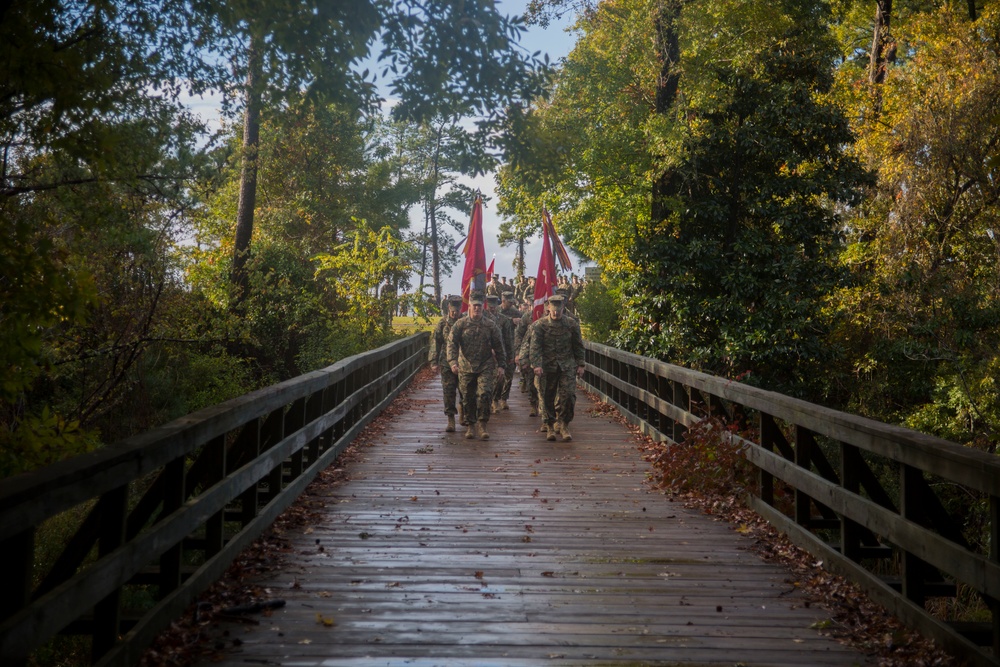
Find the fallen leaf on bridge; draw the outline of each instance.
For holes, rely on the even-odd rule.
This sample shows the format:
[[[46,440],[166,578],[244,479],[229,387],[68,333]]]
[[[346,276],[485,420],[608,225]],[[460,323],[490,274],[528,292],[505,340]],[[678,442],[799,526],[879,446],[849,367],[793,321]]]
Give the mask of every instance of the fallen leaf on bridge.
[[[321,613],[317,613],[317,622],[325,627],[332,627],[336,625],[335,620],[331,617],[324,617]]]

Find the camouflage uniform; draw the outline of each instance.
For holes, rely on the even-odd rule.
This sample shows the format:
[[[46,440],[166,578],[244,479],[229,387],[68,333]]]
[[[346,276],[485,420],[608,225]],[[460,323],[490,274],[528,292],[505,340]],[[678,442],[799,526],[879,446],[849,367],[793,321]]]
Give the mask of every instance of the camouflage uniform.
[[[530,356],[532,314],[530,310],[522,316],[518,324],[515,344],[518,351],[517,356],[520,368],[522,391],[529,393],[529,402],[532,408],[530,416],[538,415],[539,405],[539,394],[535,376],[530,363]]]
[[[433,365],[439,365],[444,397],[444,411],[446,415],[452,416],[457,414],[456,397],[458,386],[458,376],[453,373],[448,363],[447,350],[447,344],[453,324],[463,316],[459,313],[458,317],[452,318],[447,312],[438,322],[432,335],[428,361]],[[458,301],[458,307],[461,308],[461,300],[459,296]]]
[[[494,321],[501,333],[505,353],[509,353],[509,357],[497,358],[498,363],[504,367],[505,375],[502,381],[496,382],[493,395],[493,411],[495,412],[501,407],[500,402],[506,382],[506,375],[512,372],[514,348],[513,343],[514,326],[512,321],[501,314],[497,308],[499,298],[491,295],[487,297],[489,307],[483,315]]]
[[[529,384],[533,385],[533,374],[530,367],[528,350],[522,350],[523,343],[532,321],[532,310],[528,310],[516,321],[515,328],[514,345],[517,352],[518,364],[520,372],[519,386],[521,393],[527,392]]]
[[[521,311],[516,308],[514,293],[508,290],[501,296],[508,301],[508,306],[499,310],[499,314],[510,321],[511,327],[511,346],[507,348],[510,352],[502,388],[502,391],[498,397],[506,403],[509,399],[513,379],[517,366],[514,361],[518,348],[517,342],[515,341],[516,333],[516,329],[522,315]]]
[[[497,359],[505,360],[505,352],[501,333],[495,322],[485,315],[475,320],[470,316],[464,317],[454,324],[451,330],[447,350],[449,365],[458,365],[458,377],[463,409],[463,423],[471,427],[477,420],[485,424],[489,420],[496,375]]]
[[[486,296],[495,296],[500,297],[503,287],[498,280],[494,279],[489,282],[486,287]]]
[[[530,364],[533,369],[540,368],[542,372],[537,378],[543,418],[551,433],[559,433],[562,427],[569,424],[574,418],[576,378],[577,368],[585,365],[585,354],[579,322],[564,314],[558,320],[547,314],[531,326]],[[549,297],[549,303],[561,303],[565,300],[560,294]]]

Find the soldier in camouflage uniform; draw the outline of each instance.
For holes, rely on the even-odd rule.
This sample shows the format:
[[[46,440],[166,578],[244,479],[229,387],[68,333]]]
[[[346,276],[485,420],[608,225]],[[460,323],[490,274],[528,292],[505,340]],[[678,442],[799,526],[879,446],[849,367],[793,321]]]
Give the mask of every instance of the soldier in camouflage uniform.
[[[547,304],[547,314],[532,324],[530,335],[530,362],[537,380],[544,422],[547,429],[547,440],[554,441],[558,435],[565,441],[572,440],[567,426],[574,417],[576,377],[582,376],[585,368],[585,354],[580,326],[576,320],[564,314],[565,297],[559,293],[549,297]]]
[[[508,290],[503,293],[499,312],[503,316],[509,318],[512,324],[512,341],[511,356],[514,357],[519,348],[516,338],[516,331],[523,313],[516,306],[515,296],[513,291]],[[517,367],[516,362],[512,360],[507,366],[503,386],[503,390],[500,396],[502,409],[509,409],[508,403],[514,377],[515,371]]]
[[[516,357],[515,361],[520,371],[519,386],[521,393],[528,393],[528,386],[534,384],[534,374],[530,367],[527,350],[522,351],[522,347],[528,331],[532,322],[532,310],[528,308],[515,324],[515,331],[514,344],[516,352]],[[536,401],[533,405],[537,405]]]
[[[491,281],[487,284],[486,289],[486,296],[495,296],[499,297],[501,293],[502,289],[500,284],[499,279],[497,274],[493,274]]]
[[[479,437],[484,440],[489,438],[487,426],[491,412],[491,404],[497,375],[503,377],[503,366],[498,367],[497,360],[506,360],[506,355],[500,331],[494,321],[484,315],[483,297],[479,292],[470,297],[468,316],[460,319],[452,326],[447,349],[447,357],[451,370],[459,377],[459,389],[463,406],[463,421],[467,428],[465,437],[470,439],[476,436],[473,427],[478,423]]]
[[[494,414],[502,409],[506,409],[502,401],[502,395],[507,374],[512,366],[514,350],[513,344],[514,328],[513,322],[498,311],[501,300],[500,296],[486,295],[486,311],[485,316],[493,320],[497,325],[501,333],[505,351],[510,358],[497,359],[499,365],[504,368],[504,379],[496,381],[491,407]]]
[[[452,326],[462,317],[461,311],[462,301],[461,295],[450,295],[442,306],[447,310],[437,324],[431,339],[429,358],[432,370],[436,371],[440,368],[444,399],[444,411],[447,416],[448,423],[446,429],[447,433],[456,431],[455,416],[457,412],[456,405],[456,397],[458,386],[458,376],[451,370],[447,356],[447,344]]]
[[[530,354],[532,315],[532,311],[528,310],[518,322],[515,337],[515,344],[518,351],[515,360],[520,370],[522,386],[522,392],[528,392],[531,409],[528,415],[533,417],[539,414],[539,394],[535,376],[530,364]]]

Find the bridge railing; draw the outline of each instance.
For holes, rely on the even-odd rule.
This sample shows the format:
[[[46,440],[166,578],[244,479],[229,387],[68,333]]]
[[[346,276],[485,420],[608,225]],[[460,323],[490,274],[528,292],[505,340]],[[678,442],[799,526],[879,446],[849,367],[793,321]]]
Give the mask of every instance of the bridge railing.
[[[252,542],[407,384],[426,360],[427,333],[420,333],[305,375],[202,410],[102,450],[0,482],[0,551],[8,564],[0,601],[0,664],[20,664],[59,633],[89,636],[93,663],[104,665],[132,665],[146,646],[206,588],[220,577],[237,554]],[[44,573],[36,545],[36,531],[46,520],[71,516],[72,535]]]
[[[903,621],[976,665],[997,665],[1000,654],[1000,551],[1000,457],[903,428],[891,426],[587,341],[587,369],[583,381],[649,435],[672,446],[683,446],[686,431],[706,418],[718,419],[719,434],[739,447],[757,471],[756,487],[749,497],[752,508],[831,569],[860,584],[877,601]],[[937,610],[942,600],[973,597],[980,596],[986,610],[984,622],[947,622]],[[955,495],[964,495],[968,505],[984,509],[974,522],[947,509]],[[970,539],[966,523],[978,533]]]

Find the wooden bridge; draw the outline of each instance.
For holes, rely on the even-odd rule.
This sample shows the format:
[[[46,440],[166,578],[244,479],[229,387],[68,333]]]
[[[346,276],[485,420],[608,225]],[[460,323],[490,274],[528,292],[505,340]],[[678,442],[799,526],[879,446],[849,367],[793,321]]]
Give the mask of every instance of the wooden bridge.
[[[865,658],[810,629],[827,616],[821,608],[804,604],[786,573],[746,552],[740,534],[645,488],[645,466],[623,426],[588,412],[581,399],[572,443],[545,442],[518,394],[510,412],[496,414],[487,443],[444,433],[438,386],[431,381],[403,398],[408,409],[388,425],[351,468],[349,481],[317,492],[330,510],[321,522],[292,537],[293,564],[265,584],[287,603],[258,626],[229,628],[223,662],[235,664],[353,665],[704,664],[863,665]],[[0,540],[8,561],[7,595],[0,597],[0,663],[17,665],[60,632],[90,636],[95,665],[133,665],[149,642],[222,572],[417,374],[426,356],[426,333],[198,413],[87,457],[1,483]],[[833,568],[857,581],[895,614],[976,665],[995,665],[1000,571],[996,549],[981,554],[971,545],[936,494],[940,479],[984,499],[992,545],[996,545],[1000,467],[994,457],[956,445],[589,343],[586,383],[655,437],[681,443],[685,429],[709,417],[744,426],[725,433],[761,471],[754,508]],[[975,591],[990,604],[992,621],[951,625],[927,612],[927,599]],[[45,521],[69,514],[80,519],[63,552],[39,573],[34,535]],[[883,485],[886,465],[898,471],[898,487]]]

